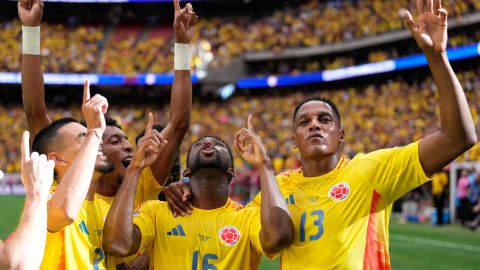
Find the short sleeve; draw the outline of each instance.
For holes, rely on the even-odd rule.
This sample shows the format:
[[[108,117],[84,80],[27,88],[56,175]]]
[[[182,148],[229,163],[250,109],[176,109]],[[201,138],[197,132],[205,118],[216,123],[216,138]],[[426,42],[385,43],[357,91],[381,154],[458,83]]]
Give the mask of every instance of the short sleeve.
[[[374,189],[378,192],[390,203],[399,198],[409,191],[421,185],[430,180],[430,179],[425,173],[419,159],[419,143],[418,141],[406,146],[379,150],[359,157],[358,160],[352,160],[357,171],[364,176]]]
[[[249,211],[249,218],[248,218],[250,225],[250,240],[253,250],[258,253],[263,253],[263,250],[261,246],[260,237],[261,226],[260,217],[260,211],[256,209],[251,208],[249,209],[245,209],[245,211]]]
[[[249,207],[254,207],[259,208],[261,205],[261,192],[259,192],[254,198],[251,202],[246,205],[247,209]]]
[[[254,198],[250,203],[248,203],[246,207],[255,207],[259,208],[261,205],[261,191],[257,193],[257,194]],[[281,184],[279,183],[286,181],[291,172],[289,171],[287,171],[276,175],[276,180],[279,185]],[[282,189],[281,186],[280,189]]]
[[[148,201],[139,207],[139,209],[134,213],[134,217],[133,222],[139,229],[141,233],[141,242],[139,250],[143,250],[147,247],[154,242],[155,237],[156,233],[156,217],[157,213],[160,208],[160,201]]]
[[[146,167],[142,172],[138,183],[136,192],[135,199],[134,207],[136,207],[142,203],[149,200],[156,200],[163,187],[163,186],[159,185],[154,176],[152,171],[150,167]]]
[[[250,208],[249,211],[253,211],[251,213],[251,217],[249,218],[250,222],[250,238],[252,250],[255,253],[254,256],[261,256],[263,253],[268,259],[273,259],[280,253],[276,254],[266,254],[263,250],[261,243],[260,236],[261,229],[260,208],[256,209]]]

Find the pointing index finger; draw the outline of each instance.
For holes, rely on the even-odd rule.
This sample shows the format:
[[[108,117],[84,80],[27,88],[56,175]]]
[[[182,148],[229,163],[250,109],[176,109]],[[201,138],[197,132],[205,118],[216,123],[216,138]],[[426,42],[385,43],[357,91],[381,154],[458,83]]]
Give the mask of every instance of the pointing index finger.
[[[146,128],[145,135],[147,135],[151,133],[152,133],[153,127],[153,114],[150,112],[148,115],[148,119]]]
[[[180,3],[179,4],[180,0],[174,0],[174,10],[177,11],[181,10]]]
[[[83,103],[84,103],[90,99],[90,84],[89,80],[85,80],[84,83],[83,101]]]
[[[248,130],[252,131],[250,132],[255,132],[254,129],[252,122],[252,115],[249,115],[247,120],[247,124]]]

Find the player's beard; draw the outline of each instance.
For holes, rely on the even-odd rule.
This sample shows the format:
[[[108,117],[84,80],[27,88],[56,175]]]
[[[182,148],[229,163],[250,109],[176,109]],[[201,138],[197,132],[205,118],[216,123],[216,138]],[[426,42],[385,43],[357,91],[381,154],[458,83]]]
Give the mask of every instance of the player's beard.
[[[207,158],[202,158],[201,154],[197,152],[197,155],[194,160],[189,166],[190,171],[194,174],[200,170],[203,169],[217,169],[223,173],[227,173],[230,166],[228,159],[229,158],[223,158],[223,160],[217,151],[214,156],[215,157]]]
[[[115,167],[114,166],[111,162],[107,160],[102,160],[104,161],[97,162],[95,165],[94,169],[95,171],[103,174],[112,172],[113,171]]]

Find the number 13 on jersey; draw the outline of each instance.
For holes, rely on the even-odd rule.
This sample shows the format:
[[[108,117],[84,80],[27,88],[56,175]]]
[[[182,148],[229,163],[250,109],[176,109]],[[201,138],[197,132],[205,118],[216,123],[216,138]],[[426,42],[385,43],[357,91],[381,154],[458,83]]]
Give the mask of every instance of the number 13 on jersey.
[[[303,212],[300,219],[300,232],[299,234],[300,238],[300,242],[313,241],[320,239],[323,234],[324,230],[323,224],[324,218],[324,212],[321,210],[313,210],[309,215],[308,212]],[[310,228],[313,223],[313,228],[306,233],[306,228]]]

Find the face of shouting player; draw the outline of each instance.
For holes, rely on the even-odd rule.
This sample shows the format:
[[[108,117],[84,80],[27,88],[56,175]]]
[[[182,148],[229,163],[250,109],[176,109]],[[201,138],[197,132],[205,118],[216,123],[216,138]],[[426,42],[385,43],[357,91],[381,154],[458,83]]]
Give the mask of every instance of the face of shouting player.
[[[127,168],[130,163],[132,159],[133,148],[127,137],[124,132],[120,129],[116,127],[112,126],[107,126],[105,131],[103,135],[102,150],[104,154],[110,162],[112,162],[114,169],[113,173],[108,175],[118,179],[123,179]]]
[[[298,111],[294,121],[294,133],[293,138],[294,142],[298,148],[302,158],[319,158],[333,155],[338,151],[340,144],[344,142],[344,132],[341,128],[340,124],[331,107],[326,103],[322,101],[317,101],[313,100],[303,104]]]

